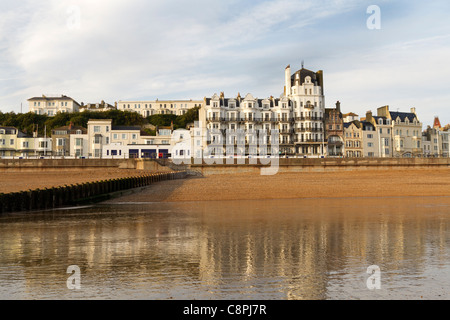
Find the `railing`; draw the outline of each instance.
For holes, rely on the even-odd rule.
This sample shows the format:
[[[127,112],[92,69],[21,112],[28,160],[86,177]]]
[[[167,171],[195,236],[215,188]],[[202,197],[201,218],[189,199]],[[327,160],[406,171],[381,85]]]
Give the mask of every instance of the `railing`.
[[[313,121],[323,121],[323,117],[309,116],[302,116],[300,117],[295,117],[295,120],[298,121],[312,120]]]
[[[295,132],[299,133],[297,132],[319,132],[319,133],[323,132],[323,129],[321,128],[297,128],[296,127]]]

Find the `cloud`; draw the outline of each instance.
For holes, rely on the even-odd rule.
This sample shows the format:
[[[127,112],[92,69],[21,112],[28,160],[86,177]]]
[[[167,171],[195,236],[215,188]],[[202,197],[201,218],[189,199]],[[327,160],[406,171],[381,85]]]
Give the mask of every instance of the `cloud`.
[[[111,102],[128,99],[198,99],[223,90],[230,95],[251,93],[259,97],[276,96],[283,91],[284,68],[287,64],[298,65],[305,58],[307,68],[324,69],[326,101],[342,100],[344,106],[356,111],[385,104],[410,105],[413,101],[429,103],[430,93],[439,101],[433,110],[442,110],[446,95],[445,87],[450,71],[443,62],[448,53],[448,29],[440,19],[431,24],[432,16],[428,7],[426,17],[420,14],[424,5],[414,1],[399,1],[407,10],[401,10],[389,1],[377,1],[382,8],[383,28],[379,33],[369,32],[365,26],[366,10],[371,1],[313,0],[241,1],[144,1],[79,0],[15,1],[4,0],[0,5],[0,79],[0,110],[12,109],[17,112],[21,102],[32,96],[48,93],[69,95],[80,101],[93,102],[103,100]],[[75,19],[74,3],[80,12],[79,29]],[[430,31],[423,29],[430,24]]]

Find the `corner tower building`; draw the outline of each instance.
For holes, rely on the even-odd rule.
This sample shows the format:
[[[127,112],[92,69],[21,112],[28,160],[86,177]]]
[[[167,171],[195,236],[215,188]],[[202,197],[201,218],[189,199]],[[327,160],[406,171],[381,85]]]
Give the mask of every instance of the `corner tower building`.
[[[294,127],[294,135],[295,153],[299,155],[308,156],[320,156],[326,154],[324,130],[324,122],[325,105],[323,79],[323,71],[320,70],[316,72],[303,68],[291,74],[291,69],[288,65],[285,70],[285,86],[284,95],[291,101]]]

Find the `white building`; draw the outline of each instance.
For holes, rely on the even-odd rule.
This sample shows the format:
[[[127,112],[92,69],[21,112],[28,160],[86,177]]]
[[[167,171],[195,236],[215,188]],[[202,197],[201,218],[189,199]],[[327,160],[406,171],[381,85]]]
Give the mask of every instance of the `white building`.
[[[210,98],[205,97],[203,106],[199,113],[199,119],[203,126],[203,130],[209,130],[211,134],[206,140],[206,145],[213,146],[217,142],[225,141],[227,132],[230,136],[238,131],[245,131],[245,146],[244,155],[259,154],[260,148],[254,146],[256,139],[265,139],[267,150],[276,143],[270,133],[278,130],[277,148],[282,155],[320,156],[326,153],[324,145],[324,122],[325,104],[323,90],[323,71],[314,72],[303,68],[291,74],[291,69],[289,65],[285,70],[285,80],[284,93],[278,98],[270,97],[263,99],[258,99],[249,93],[243,99],[239,93],[236,98],[224,96],[223,92],[219,95],[215,94]],[[228,145],[236,144],[236,137],[231,137],[232,141],[228,141]],[[263,137],[258,135],[259,130],[264,130],[267,135]]]
[[[196,107],[201,107],[204,101],[200,100],[157,100],[151,101],[117,101],[117,109],[123,111],[127,111],[140,113],[142,117],[146,117],[157,114],[167,114],[182,115],[186,113],[189,109]]]
[[[325,102],[323,80],[323,70],[315,72],[302,68],[291,75],[291,70],[289,65],[285,70],[285,96],[289,99],[291,112],[294,121],[292,124],[295,131],[293,142],[295,146],[295,153],[301,156],[317,156],[324,155],[326,151],[323,143],[325,135],[324,126],[325,106]]]
[[[55,116],[58,112],[63,113],[71,113],[79,111],[80,105],[73,99],[64,95],[60,97],[48,97],[42,94],[42,97],[35,97],[28,99],[29,107],[29,111],[41,115]]]
[[[89,120],[88,125],[87,134],[72,134],[70,137],[70,155],[78,158],[82,157],[89,158],[166,158],[170,156],[171,152],[171,142],[172,128],[158,128],[156,136],[151,136],[141,132],[140,126],[118,126],[112,125],[112,119],[104,120]]]
[[[24,158],[46,156],[50,156],[52,153],[52,143],[50,137],[40,137],[28,135],[13,127],[0,127],[0,157],[17,157]]]

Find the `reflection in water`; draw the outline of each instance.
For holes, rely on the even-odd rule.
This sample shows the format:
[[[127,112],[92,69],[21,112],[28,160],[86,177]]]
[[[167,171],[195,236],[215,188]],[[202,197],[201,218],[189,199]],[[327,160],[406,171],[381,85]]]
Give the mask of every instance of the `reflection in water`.
[[[0,217],[0,299],[170,299],[376,299],[419,298],[450,299],[449,229],[450,197],[426,198],[309,199],[253,201],[231,201],[98,205],[93,207]],[[78,265],[81,269],[81,290],[68,290],[66,284],[67,276],[66,270],[69,265]],[[369,290],[365,284],[369,276],[366,272],[369,265],[378,265],[381,270],[381,290]]]

